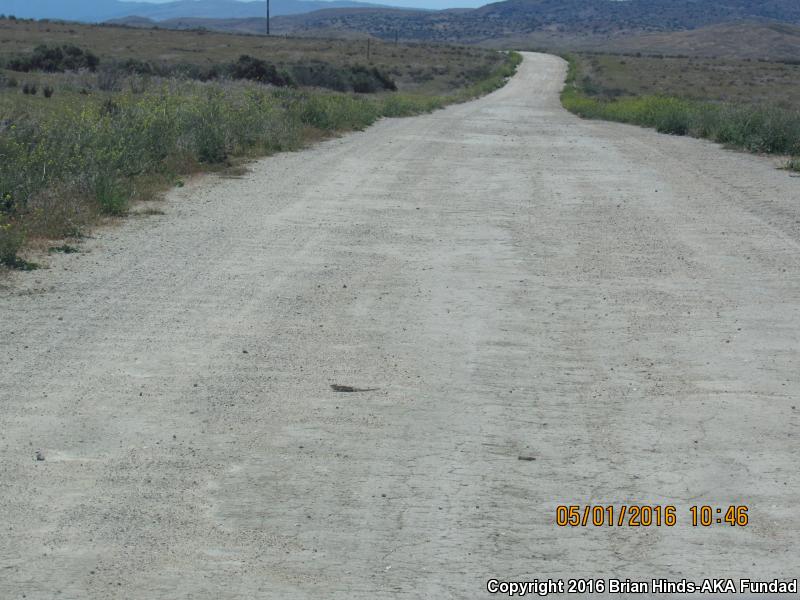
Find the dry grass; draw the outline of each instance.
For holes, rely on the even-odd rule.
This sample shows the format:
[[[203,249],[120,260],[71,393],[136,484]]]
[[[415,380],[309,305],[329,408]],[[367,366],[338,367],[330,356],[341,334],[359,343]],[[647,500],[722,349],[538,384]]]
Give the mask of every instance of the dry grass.
[[[797,107],[800,96],[800,64],[746,60],[699,58],[665,58],[610,55],[578,54],[576,58],[578,68],[583,76],[588,76],[600,92],[604,92],[608,95],[667,95],[696,100],[756,104],[769,104],[788,109]]]
[[[736,60],[753,59],[764,59],[775,62],[786,61],[797,61],[800,57],[800,26],[774,22],[759,22],[738,21],[680,31],[668,31],[641,34],[636,32],[613,35],[596,33],[586,34],[558,31],[538,31],[531,34],[485,41],[480,45],[492,48],[514,48],[535,50],[539,49],[558,54],[584,52],[653,56],[687,57]]]

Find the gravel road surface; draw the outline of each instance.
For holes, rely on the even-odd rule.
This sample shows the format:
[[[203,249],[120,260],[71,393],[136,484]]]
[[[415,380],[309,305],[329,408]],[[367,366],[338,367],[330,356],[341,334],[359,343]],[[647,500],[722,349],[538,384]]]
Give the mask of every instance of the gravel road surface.
[[[78,255],[49,257],[49,270],[6,275],[0,287],[0,599],[468,599],[489,597],[485,581],[583,577],[698,579],[708,577],[788,578],[800,576],[800,182],[770,160],[624,125],[582,121],[561,109],[558,99],[566,68],[559,58],[531,53],[508,86],[482,99],[416,118],[384,120],[369,130],[256,162],[244,178],[205,177],[169,194],[162,216],[134,218],[99,231]],[[676,505],[676,527],[558,528],[554,519],[559,505]],[[749,526],[691,527],[689,506],[749,506]],[[370,390],[336,392],[332,384]]]

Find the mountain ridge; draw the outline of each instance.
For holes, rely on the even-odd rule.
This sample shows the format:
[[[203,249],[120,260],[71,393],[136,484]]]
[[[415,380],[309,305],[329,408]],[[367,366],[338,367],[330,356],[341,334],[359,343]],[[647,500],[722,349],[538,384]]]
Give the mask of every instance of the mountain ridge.
[[[789,0],[507,0],[486,5],[476,9],[419,10],[341,0],[326,2],[318,0],[272,0],[272,32],[280,34],[336,37],[373,36],[378,38],[411,41],[462,43],[502,46],[513,43],[535,48],[537,41],[559,38],[601,41],[635,36],[696,30],[722,24],[750,22],[800,24],[800,1]],[[206,28],[211,30],[259,34],[263,33],[265,3],[256,1],[240,2],[232,0],[180,0],[163,4],[105,0],[13,0],[10,4],[25,5],[29,10],[16,16],[22,16],[58,6],[62,13],[47,12],[53,18],[86,20],[86,12],[104,5],[108,15],[102,20],[121,25],[140,27],[155,26],[178,29]],[[725,40],[724,47],[735,47],[735,40]],[[697,42],[686,39],[683,43],[689,45]],[[717,38],[724,34],[714,32]]]
[[[755,21],[764,20],[800,24],[800,3],[794,0],[506,0],[468,11],[408,12],[401,14],[376,10],[329,9],[300,15],[278,17],[275,21],[275,30],[295,34],[313,34],[315,30],[351,32],[356,31],[382,38],[392,38],[397,34],[401,39],[448,42],[479,42],[542,31],[559,33],[606,36],[689,30],[727,22],[748,20]]]
[[[134,16],[158,21],[177,18],[202,18],[227,19],[263,17],[266,12],[266,2],[257,0],[251,1],[223,0],[178,0],[166,3],[153,3],[137,1],[107,0],[5,0],[0,3],[0,12],[22,18],[70,20],[88,22],[100,22]],[[374,4],[352,0],[271,0],[271,14],[275,16],[299,14],[324,9],[370,7],[389,8],[385,5]]]

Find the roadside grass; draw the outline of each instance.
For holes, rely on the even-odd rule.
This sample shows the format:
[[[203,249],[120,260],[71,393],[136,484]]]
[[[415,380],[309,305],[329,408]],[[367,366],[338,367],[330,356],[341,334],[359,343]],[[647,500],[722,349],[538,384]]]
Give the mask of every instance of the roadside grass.
[[[26,97],[20,94],[0,95],[0,263],[15,268],[26,267],[18,256],[27,238],[60,239],[78,235],[103,216],[123,216],[133,200],[149,199],[178,180],[180,175],[228,166],[233,158],[261,156],[302,147],[312,141],[342,132],[366,128],[380,118],[416,115],[485,94],[503,85],[522,59],[517,53],[507,53],[501,64],[480,81],[443,96],[392,92],[371,95],[288,88],[275,88],[248,81],[199,82],[194,80],[164,79],[144,90],[130,88],[121,92],[84,94],[66,89],[51,99]]]
[[[775,106],[725,102],[714,102],[663,95],[646,95],[638,96],[611,94],[581,71],[577,59],[568,56],[569,68],[567,82],[561,96],[563,106],[580,117],[622,122],[653,128],[662,133],[699,137],[753,152],[794,156],[800,155],[800,110],[782,108]]]

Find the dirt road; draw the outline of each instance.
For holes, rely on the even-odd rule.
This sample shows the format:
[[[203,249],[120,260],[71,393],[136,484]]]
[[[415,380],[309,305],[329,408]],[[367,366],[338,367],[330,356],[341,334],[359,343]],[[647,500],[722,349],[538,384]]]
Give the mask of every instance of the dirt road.
[[[364,132],[261,161],[242,179],[207,179],[172,193],[161,216],[133,219],[86,242],[84,254],[52,258],[50,270],[11,276],[0,293],[0,516],[0,597],[37,599],[484,598],[488,578],[649,577],[795,577],[800,575],[800,439],[800,182],[765,159],[726,151],[712,144],[616,124],[582,121],[561,109],[557,98],[566,67],[557,57],[530,54],[509,86],[485,98],[418,118],[384,121]],[[676,505],[676,527],[559,528],[554,525],[558,504],[629,504]],[[691,527],[689,507],[748,505],[749,526]],[[331,384],[377,389],[354,393],[334,392]]]

